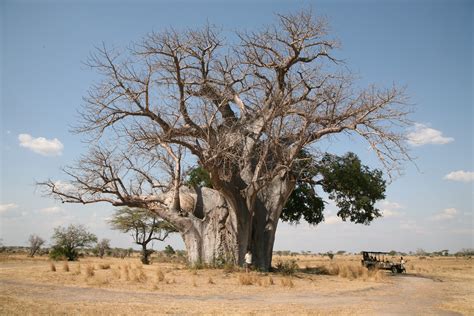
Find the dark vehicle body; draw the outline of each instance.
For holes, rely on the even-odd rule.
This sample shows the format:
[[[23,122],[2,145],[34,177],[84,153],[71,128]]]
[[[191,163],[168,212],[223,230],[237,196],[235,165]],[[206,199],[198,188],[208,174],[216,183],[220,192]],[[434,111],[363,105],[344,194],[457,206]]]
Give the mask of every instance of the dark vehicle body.
[[[361,251],[363,258],[360,263],[365,267],[369,269],[374,269],[389,270],[393,273],[401,273],[406,272],[406,270],[402,263],[397,263],[389,260],[389,253],[385,252]]]

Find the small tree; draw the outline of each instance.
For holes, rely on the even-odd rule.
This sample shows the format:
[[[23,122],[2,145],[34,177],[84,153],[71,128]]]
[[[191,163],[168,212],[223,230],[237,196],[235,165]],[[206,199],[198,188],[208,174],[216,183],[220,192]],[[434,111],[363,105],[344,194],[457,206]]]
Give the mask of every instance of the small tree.
[[[99,241],[96,246],[97,255],[101,258],[105,255],[106,251],[110,249],[110,240],[108,239],[103,239]]]
[[[152,252],[152,250],[147,249],[149,243],[154,240],[164,241],[168,236],[171,233],[176,231],[174,227],[170,224],[168,222],[159,220],[157,215],[145,209],[139,209],[125,207],[117,210],[110,221],[112,228],[126,233],[130,233],[135,243],[142,246],[142,251],[141,260],[143,264],[150,264],[149,258]]]
[[[171,256],[175,254],[176,253],[172,246],[171,245],[167,245],[164,250],[164,252],[167,256]]]
[[[30,235],[29,238],[30,249],[29,254],[30,257],[34,257],[34,256],[39,250],[40,248],[44,243],[46,241],[37,235]]]
[[[65,257],[69,261],[73,261],[77,259],[79,254],[78,252],[78,248],[86,247],[90,246],[97,241],[97,237],[93,234],[87,231],[83,225],[70,225],[66,228],[60,227],[54,228],[54,233],[52,238],[54,242],[53,248],[51,254],[50,254],[52,258],[56,259],[60,257]]]

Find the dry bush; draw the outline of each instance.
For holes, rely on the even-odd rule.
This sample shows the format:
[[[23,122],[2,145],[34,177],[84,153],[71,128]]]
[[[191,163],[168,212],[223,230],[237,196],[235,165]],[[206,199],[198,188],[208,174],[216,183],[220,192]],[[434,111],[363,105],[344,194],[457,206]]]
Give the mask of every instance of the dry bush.
[[[93,265],[90,265],[86,266],[86,268],[85,273],[86,277],[93,277],[95,274],[94,267]]]
[[[162,282],[165,278],[165,277],[162,271],[161,270],[157,270],[156,274],[157,280],[158,282]]]
[[[68,272],[70,271],[69,266],[67,261],[66,260],[63,264],[63,271]]]
[[[239,283],[242,285],[252,285],[257,281],[255,276],[248,274],[240,274],[239,277]]]
[[[281,279],[281,284],[283,287],[287,287],[292,288],[294,287],[294,284],[291,278],[287,277]]]
[[[276,264],[276,270],[281,273],[285,275],[293,275],[298,271],[299,267],[295,260],[288,260],[284,261],[278,261]]]
[[[56,267],[54,263],[50,262],[50,269],[52,272],[56,272]]]
[[[209,276],[208,280],[208,284],[215,284],[215,282],[213,280],[211,276]]]

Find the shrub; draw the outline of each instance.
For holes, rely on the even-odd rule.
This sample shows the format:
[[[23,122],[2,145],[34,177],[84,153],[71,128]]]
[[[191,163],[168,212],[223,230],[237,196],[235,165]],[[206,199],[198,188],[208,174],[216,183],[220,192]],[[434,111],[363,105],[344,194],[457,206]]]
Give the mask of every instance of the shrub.
[[[176,253],[172,246],[171,245],[167,245],[164,250],[165,251],[163,251],[165,255],[170,256],[174,255]]]
[[[297,271],[299,267],[298,266],[295,260],[288,260],[286,261],[278,261],[276,265],[276,270],[281,273],[285,275],[294,275]]]

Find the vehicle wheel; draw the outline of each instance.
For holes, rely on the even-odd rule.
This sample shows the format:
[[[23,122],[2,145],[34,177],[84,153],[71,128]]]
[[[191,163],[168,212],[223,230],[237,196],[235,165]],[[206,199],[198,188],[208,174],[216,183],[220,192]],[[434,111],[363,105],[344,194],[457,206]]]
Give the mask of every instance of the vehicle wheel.
[[[396,266],[393,266],[391,269],[391,270],[393,274],[397,274],[398,270]]]

